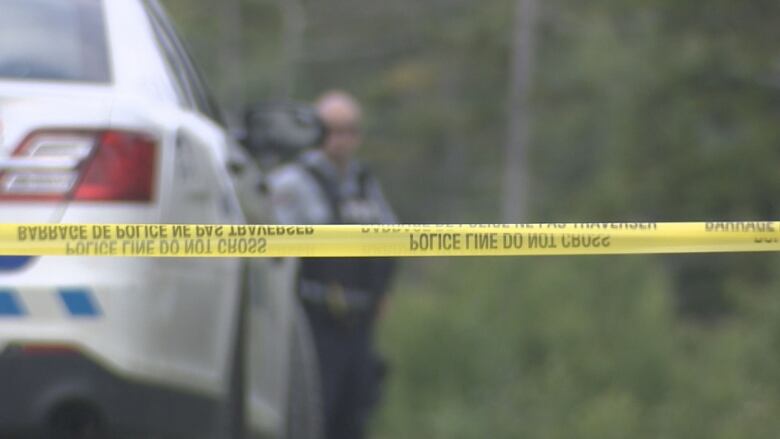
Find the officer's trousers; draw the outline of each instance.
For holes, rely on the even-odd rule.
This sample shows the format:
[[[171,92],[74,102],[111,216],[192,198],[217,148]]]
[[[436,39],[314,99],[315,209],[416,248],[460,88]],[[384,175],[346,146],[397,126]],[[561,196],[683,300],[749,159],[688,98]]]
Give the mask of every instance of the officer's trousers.
[[[366,424],[369,414],[375,404],[378,382],[373,345],[373,317],[360,319],[356,321],[348,321],[332,316],[328,310],[321,306],[304,305],[310,323],[319,360],[319,366],[322,388],[325,439],[360,439],[364,437]]]

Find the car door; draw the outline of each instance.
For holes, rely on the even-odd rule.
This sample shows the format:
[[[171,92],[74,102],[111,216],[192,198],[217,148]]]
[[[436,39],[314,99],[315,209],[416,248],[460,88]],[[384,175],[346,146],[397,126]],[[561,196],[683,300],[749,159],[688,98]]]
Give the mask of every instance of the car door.
[[[160,51],[166,60],[169,72],[181,96],[182,106],[174,124],[174,157],[167,198],[163,203],[161,217],[163,222],[194,224],[243,224],[243,217],[226,166],[227,153],[232,140],[227,134],[216,106],[209,96],[191,61],[162,10],[156,2],[143,2],[156,36]],[[185,367],[198,369],[201,373],[221,381],[223,390],[227,389],[229,362],[236,326],[241,280],[242,261],[237,258],[165,258],[157,262],[161,272],[161,289],[175,291],[163,304],[170,312],[170,320],[162,322],[156,337],[166,337],[157,344],[163,352],[158,353],[173,359]]]
[[[148,1],[150,12],[167,47],[169,62],[180,84],[181,91],[194,110],[186,115],[177,136],[173,194],[176,198],[166,219],[175,222],[212,224],[243,223],[246,219],[238,205],[236,184],[227,170],[228,162],[239,147],[226,132],[219,109],[208,93],[202,79],[157,2]],[[246,319],[244,379],[247,423],[253,430],[268,433],[278,433],[283,428],[287,396],[287,377],[294,309],[294,296],[292,292],[293,266],[291,260],[254,259],[246,261],[243,267],[247,272],[245,290],[249,296],[248,309],[243,310]],[[213,310],[219,310],[220,322],[215,321],[212,330],[219,334],[218,339],[224,341],[238,320],[225,297],[224,287],[241,288],[233,282],[237,280],[235,259],[194,258],[169,262],[179,265],[182,285],[201,291],[204,296],[200,301],[209,303]],[[253,212],[262,212],[250,218],[255,222],[269,222],[272,217],[268,199],[258,190],[242,200],[253,205]],[[206,333],[199,333],[199,339],[210,339]],[[220,145],[215,149],[208,144]],[[211,209],[202,210],[205,204]],[[223,347],[233,346],[226,342]],[[256,167],[246,164],[255,171]]]

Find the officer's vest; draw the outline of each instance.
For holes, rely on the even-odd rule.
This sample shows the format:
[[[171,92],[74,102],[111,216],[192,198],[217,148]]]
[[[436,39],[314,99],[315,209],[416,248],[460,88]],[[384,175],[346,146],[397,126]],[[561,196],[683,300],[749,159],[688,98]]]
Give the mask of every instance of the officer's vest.
[[[373,183],[373,177],[367,168],[362,165],[358,165],[357,178],[358,191],[356,197],[344,199],[341,195],[338,187],[318,168],[311,164],[307,163],[302,166],[317,184],[327,204],[331,214],[330,223],[335,224],[375,224],[381,220],[381,213],[376,202],[369,197],[368,186]]]
[[[336,285],[352,291],[358,291],[369,296],[372,310],[380,295],[385,292],[393,267],[393,260],[388,258],[302,258],[299,275],[302,280],[318,282],[324,285]],[[331,211],[331,224],[354,224],[377,223],[381,217],[380,208],[374,200],[370,199],[369,185],[374,184],[373,177],[363,165],[358,172],[358,189],[356,198],[343,199],[337,185],[328,178],[317,167],[303,163],[302,166],[317,184]]]

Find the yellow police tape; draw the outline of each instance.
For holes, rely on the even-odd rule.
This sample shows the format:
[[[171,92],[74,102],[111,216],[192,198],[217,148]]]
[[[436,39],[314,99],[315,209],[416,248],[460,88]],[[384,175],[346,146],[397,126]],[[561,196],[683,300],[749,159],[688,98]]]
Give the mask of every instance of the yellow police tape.
[[[24,255],[131,256],[156,257],[325,257],[416,256],[554,255],[780,251],[780,222],[760,221],[740,222],[656,223],[480,224],[400,225],[191,225],[153,224],[0,224],[0,255]]]

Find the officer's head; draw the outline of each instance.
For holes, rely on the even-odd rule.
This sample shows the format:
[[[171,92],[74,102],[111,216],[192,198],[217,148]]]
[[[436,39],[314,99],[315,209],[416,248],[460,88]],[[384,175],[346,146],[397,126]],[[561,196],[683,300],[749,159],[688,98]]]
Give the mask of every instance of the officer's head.
[[[360,124],[361,114],[361,108],[356,99],[346,92],[333,90],[325,93],[316,101],[316,107],[325,127],[325,135],[321,147],[326,154],[337,162],[345,162],[349,160],[361,144]]]

